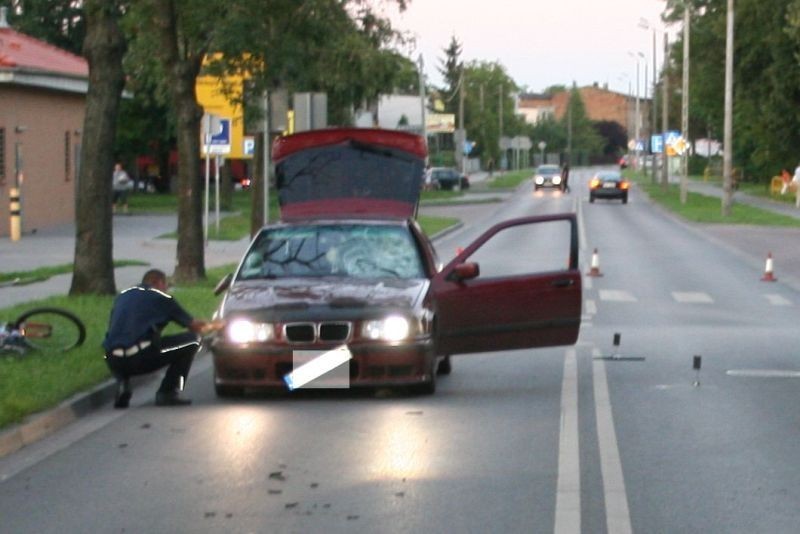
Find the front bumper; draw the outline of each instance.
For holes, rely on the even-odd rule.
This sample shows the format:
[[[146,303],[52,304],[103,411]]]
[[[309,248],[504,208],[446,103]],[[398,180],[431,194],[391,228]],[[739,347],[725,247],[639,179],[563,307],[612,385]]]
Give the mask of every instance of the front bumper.
[[[424,383],[430,380],[434,367],[435,354],[432,341],[426,339],[405,343],[401,345],[372,344],[347,345],[353,357],[349,362],[349,386],[400,386]],[[317,351],[332,350],[333,346],[306,345],[302,346],[262,346],[245,348],[225,343],[216,343],[211,346],[216,385],[258,389],[285,389],[284,376],[294,369],[294,350],[313,350]]]

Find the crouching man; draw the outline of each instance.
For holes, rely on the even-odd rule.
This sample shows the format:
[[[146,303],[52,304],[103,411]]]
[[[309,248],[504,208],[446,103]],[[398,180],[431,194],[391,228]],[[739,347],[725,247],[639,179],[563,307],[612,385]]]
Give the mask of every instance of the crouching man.
[[[207,328],[208,322],[195,319],[167,292],[167,279],[164,272],[154,269],[145,273],[141,283],[123,291],[115,299],[111,312],[109,326],[103,344],[106,362],[117,382],[117,389],[114,407],[120,409],[128,407],[132,392],[129,380],[131,376],[145,374],[168,367],[154,401],[157,406],[178,406],[191,404],[191,400],[180,397],[194,358],[200,347],[200,335]],[[161,331],[170,322],[175,322],[187,328],[189,332],[161,337]]]

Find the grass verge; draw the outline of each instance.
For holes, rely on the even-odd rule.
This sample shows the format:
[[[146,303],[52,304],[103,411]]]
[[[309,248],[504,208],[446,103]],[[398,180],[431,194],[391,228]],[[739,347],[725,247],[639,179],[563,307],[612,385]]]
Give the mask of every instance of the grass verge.
[[[686,204],[680,203],[680,187],[676,184],[670,184],[665,191],[660,184],[653,184],[649,176],[632,173],[625,173],[637,183],[639,188],[647,194],[653,201],[688,221],[709,224],[733,224],[788,227],[800,227],[800,219],[795,218],[741,203],[734,202],[729,216],[723,218],[720,198],[688,192]]]
[[[44,267],[28,271],[0,272],[0,284],[23,285],[44,281],[53,276],[71,273],[73,272],[73,263]],[[119,260],[113,262],[115,268],[130,266],[141,266],[148,265],[147,263],[135,260]]]
[[[50,354],[39,352],[31,352],[23,356],[0,354],[0,428],[22,421],[26,416],[56,405],[78,392],[86,390],[106,380],[110,376],[103,358],[101,343],[107,327],[113,296],[86,296],[76,297],[58,296],[0,310],[0,322],[10,322],[25,311],[38,306],[54,306],[64,308],[78,315],[86,325],[87,333],[86,341],[82,346],[63,354]],[[210,317],[220,298],[213,295],[213,289],[219,279],[226,273],[236,268],[232,265],[208,270],[206,281],[176,288],[173,294],[189,312],[198,317]]]
[[[494,176],[489,182],[489,188],[494,189],[513,189],[520,185],[524,180],[530,178],[533,173],[533,169],[521,169],[521,170],[506,172],[502,174]]]

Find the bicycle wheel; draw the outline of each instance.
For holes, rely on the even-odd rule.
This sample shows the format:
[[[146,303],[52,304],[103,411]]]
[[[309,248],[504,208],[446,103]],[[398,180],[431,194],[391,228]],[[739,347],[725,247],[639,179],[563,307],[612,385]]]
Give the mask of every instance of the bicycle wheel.
[[[36,350],[65,352],[80,345],[84,342],[86,333],[84,324],[77,316],[66,310],[58,308],[35,308],[26,312],[16,319],[14,327],[19,330],[28,345]]]

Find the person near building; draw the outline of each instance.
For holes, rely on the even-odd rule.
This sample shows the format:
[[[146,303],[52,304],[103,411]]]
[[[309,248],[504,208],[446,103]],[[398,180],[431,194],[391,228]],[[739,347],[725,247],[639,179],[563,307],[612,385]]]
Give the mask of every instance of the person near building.
[[[118,204],[122,206],[123,213],[128,213],[128,196],[129,192],[135,185],[128,174],[124,169],[121,163],[116,163],[114,169],[112,177],[112,184],[113,196],[112,211],[116,213]]]
[[[109,325],[103,344],[106,362],[117,383],[115,408],[127,408],[132,394],[129,377],[150,373],[167,366],[166,372],[156,395],[155,404],[159,406],[177,406],[191,404],[191,400],[180,397],[180,393],[183,389],[194,357],[200,347],[200,334],[210,331],[211,323],[193,318],[168,292],[166,273],[155,268],[145,272],[141,283],[123,291],[116,297],[111,310]],[[169,322],[174,322],[188,329],[188,332],[165,336],[160,333]]]

